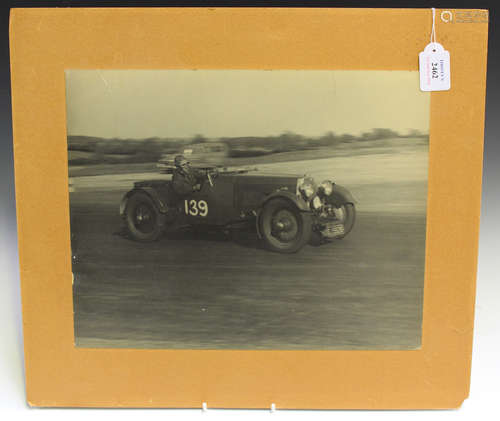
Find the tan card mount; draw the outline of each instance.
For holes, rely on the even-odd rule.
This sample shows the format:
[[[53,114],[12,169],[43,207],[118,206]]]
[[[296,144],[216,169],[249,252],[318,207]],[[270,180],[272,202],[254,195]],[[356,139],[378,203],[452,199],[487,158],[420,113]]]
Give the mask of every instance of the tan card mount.
[[[418,58],[430,39],[432,11],[421,9],[101,9],[12,9],[10,31],[16,188],[28,402],[35,406],[143,407],[214,408],[396,409],[458,407],[468,395],[469,385],[481,186],[488,13],[481,10],[436,10],[436,38],[450,54],[451,90],[426,94],[419,89]]]

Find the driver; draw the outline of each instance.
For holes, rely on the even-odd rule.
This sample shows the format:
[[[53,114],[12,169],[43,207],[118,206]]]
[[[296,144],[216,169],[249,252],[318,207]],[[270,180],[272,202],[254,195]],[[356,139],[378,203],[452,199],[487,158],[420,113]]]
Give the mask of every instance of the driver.
[[[191,167],[190,164],[183,155],[177,155],[174,160],[175,168],[173,172],[173,190],[179,195],[183,196],[199,190],[201,189],[201,183],[205,177],[204,173]]]

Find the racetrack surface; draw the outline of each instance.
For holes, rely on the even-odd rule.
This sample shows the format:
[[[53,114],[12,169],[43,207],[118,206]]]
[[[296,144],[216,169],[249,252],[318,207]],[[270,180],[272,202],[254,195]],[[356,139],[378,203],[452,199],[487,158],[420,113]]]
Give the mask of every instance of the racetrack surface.
[[[265,165],[265,172],[307,172],[320,180],[328,176],[351,190],[358,200],[358,216],[354,229],[345,239],[318,246],[309,245],[296,254],[286,255],[270,252],[262,248],[253,228],[230,237],[221,231],[197,232],[186,230],[164,237],[153,243],[138,243],[117,234],[121,227],[118,208],[121,197],[137,179],[151,178],[151,174],[127,174],[72,178],[70,198],[74,281],[75,330],[76,345],[86,347],[167,348],[202,349],[414,349],[420,347],[425,244],[426,152],[414,151],[390,155],[347,157]]]

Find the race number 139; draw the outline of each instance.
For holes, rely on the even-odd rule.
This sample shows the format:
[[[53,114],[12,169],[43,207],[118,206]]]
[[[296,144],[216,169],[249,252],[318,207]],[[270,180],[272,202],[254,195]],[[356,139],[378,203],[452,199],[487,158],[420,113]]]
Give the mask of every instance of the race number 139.
[[[206,217],[208,214],[208,205],[206,201],[205,200],[201,200],[197,201],[193,199],[189,200],[185,200],[184,202],[184,206],[186,215]]]

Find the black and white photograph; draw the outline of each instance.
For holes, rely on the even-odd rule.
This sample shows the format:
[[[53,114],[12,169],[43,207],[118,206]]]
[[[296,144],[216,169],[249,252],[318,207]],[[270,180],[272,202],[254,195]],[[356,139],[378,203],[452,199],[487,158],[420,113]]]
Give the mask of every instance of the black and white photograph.
[[[75,346],[88,348],[296,350],[412,350],[421,348],[424,281],[429,137],[430,94],[419,90],[419,76],[417,71],[262,70],[73,70],[66,70],[67,132]]]

